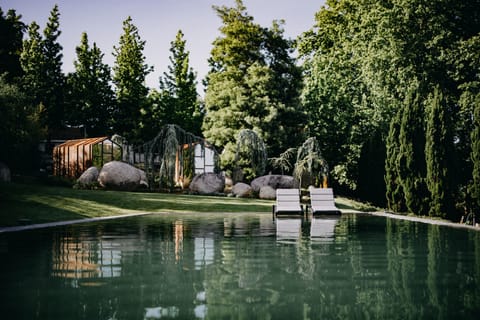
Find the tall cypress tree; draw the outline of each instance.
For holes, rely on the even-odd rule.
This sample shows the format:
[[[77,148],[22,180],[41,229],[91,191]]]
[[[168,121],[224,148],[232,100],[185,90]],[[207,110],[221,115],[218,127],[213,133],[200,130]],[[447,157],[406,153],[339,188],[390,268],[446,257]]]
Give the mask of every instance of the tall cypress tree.
[[[401,212],[405,211],[405,197],[399,174],[399,163],[398,159],[400,151],[400,143],[399,138],[401,123],[403,113],[400,109],[390,123],[390,127],[389,134],[386,141],[386,150],[385,173],[386,193],[387,205],[390,210],[397,212]]]
[[[480,208],[480,93],[478,93],[475,98],[474,121],[474,129],[471,135],[471,141],[472,146],[471,150],[471,158],[473,165],[473,170],[472,174],[473,176],[472,195],[472,199],[474,199],[474,206],[476,206],[475,210],[476,209]]]
[[[145,85],[145,81],[146,77],[153,69],[145,63],[146,57],[142,54],[145,46],[145,41],[141,40],[138,29],[132,22],[132,18],[128,17],[123,23],[123,33],[120,38],[119,46],[114,48],[115,63],[113,67],[114,74],[113,79],[116,89],[117,105],[114,114],[114,130],[131,142],[137,142],[142,140],[141,133],[141,120],[142,114],[148,107],[148,101],[147,99],[148,89]]]
[[[406,206],[409,211],[415,214],[424,215],[428,214],[429,195],[426,183],[425,140],[425,134],[424,113],[419,86],[414,85],[410,90],[405,101],[404,109],[400,126],[399,139],[399,153],[398,157],[399,165],[399,175],[405,197]]]
[[[450,186],[449,167],[449,158],[453,153],[453,138],[451,137],[449,127],[447,121],[447,107],[445,103],[443,95],[438,86],[434,90],[433,97],[427,102],[426,113],[427,118],[426,125],[426,136],[425,153],[427,168],[427,175],[426,180],[431,200],[429,211],[429,216],[440,217],[447,217],[454,218],[452,200],[453,202],[452,191]]]

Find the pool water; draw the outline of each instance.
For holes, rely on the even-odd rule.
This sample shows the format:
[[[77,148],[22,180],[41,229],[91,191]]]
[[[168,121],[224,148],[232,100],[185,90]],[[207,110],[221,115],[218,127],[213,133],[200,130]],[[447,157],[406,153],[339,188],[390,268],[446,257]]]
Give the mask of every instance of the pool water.
[[[2,319],[290,319],[476,319],[480,313],[480,232],[363,215],[343,215],[338,217],[280,218],[273,222],[270,214],[167,214],[155,215],[23,232],[0,234],[0,313]]]

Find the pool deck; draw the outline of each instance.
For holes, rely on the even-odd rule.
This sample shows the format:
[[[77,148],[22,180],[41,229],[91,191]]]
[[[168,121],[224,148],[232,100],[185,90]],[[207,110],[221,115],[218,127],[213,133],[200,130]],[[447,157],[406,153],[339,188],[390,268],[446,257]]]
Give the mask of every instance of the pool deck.
[[[435,225],[451,227],[458,228],[469,229],[473,230],[480,231],[480,228],[478,222],[475,226],[458,223],[448,221],[444,220],[440,220],[423,217],[419,217],[402,215],[386,212],[366,212],[365,214],[377,216],[387,217],[392,219],[405,220],[414,222],[425,223]]]

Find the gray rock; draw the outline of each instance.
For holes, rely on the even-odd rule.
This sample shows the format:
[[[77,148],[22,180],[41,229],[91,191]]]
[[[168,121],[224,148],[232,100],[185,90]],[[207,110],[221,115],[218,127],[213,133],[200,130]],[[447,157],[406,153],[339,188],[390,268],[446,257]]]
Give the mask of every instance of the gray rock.
[[[292,176],[282,175],[265,175],[254,179],[251,183],[252,188],[254,192],[260,192],[261,187],[265,186],[269,186],[274,189],[281,188],[286,188],[286,189],[294,187],[294,179]]]
[[[225,187],[225,179],[222,174],[210,173],[202,173],[202,174],[195,176],[191,182],[189,187],[190,191],[201,194],[211,194],[220,193],[224,191]]]
[[[87,187],[97,182],[99,174],[99,171],[97,167],[93,166],[89,168],[84,172],[82,174],[77,180],[77,184],[81,186],[82,187]]]
[[[232,193],[237,197],[242,198],[247,198],[251,196],[252,194],[252,189],[250,185],[243,183],[240,182],[235,184],[232,189]]]
[[[117,161],[113,161],[105,164],[101,170],[99,174],[98,181],[101,186],[107,188],[123,190],[134,190],[142,186],[148,187],[148,183],[147,181],[145,172],[133,166],[123,162]]]
[[[0,163],[0,182],[11,182],[11,172],[8,166],[5,164],[1,162]]]
[[[259,198],[261,199],[270,200],[274,200],[276,197],[276,189],[275,189],[270,186],[262,186],[260,189],[259,194]]]

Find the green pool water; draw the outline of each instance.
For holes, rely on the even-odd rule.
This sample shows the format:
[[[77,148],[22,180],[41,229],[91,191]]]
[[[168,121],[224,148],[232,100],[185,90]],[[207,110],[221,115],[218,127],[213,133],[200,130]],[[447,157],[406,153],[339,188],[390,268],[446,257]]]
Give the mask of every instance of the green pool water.
[[[0,313],[2,319],[288,319],[478,319],[480,312],[480,232],[362,215],[348,215],[303,219],[283,218],[273,221],[270,214],[169,214],[156,215],[24,232],[0,234]]]

